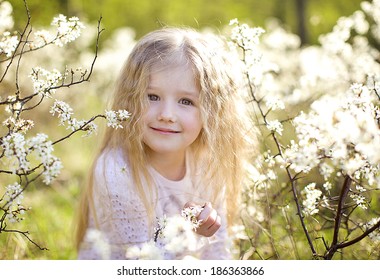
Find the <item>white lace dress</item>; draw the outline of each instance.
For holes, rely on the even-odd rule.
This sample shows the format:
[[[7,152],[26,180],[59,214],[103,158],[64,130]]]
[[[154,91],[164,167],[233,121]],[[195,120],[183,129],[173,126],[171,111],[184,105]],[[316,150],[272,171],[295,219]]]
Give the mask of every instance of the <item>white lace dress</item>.
[[[142,202],[131,186],[131,178],[129,170],[128,161],[124,159],[123,153],[119,150],[111,150],[102,154],[96,162],[94,178],[93,195],[99,228],[95,229],[95,222],[90,212],[89,227],[85,238],[78,253],[78,259],[100,259],[104,258],[115,259],[126,259],[126,249],[136,245],[140,247],[145,243],[153,239],[152,232],[148,230],[148,218]],[[150,172],[158,187],[157,193],[158,197],[155,213],[157,218],[179,215],[186,202],[191,201],[202,204],[210,200],[206,192],[198,190],[195,186],[198,179],[196,175],[192,175],[190,155],[186,158],[186,174],[181,181],[171,181],[161,175],[153,168],[149,167]],[[222,219],[222,226],[212,238],[197,237],[198,244],[197,255],[200,259],[230,259],[229,240],[227,233],[225,215],[222,207],[213,205],[217,210]],[[177,258],[168,252],[164,255],[165,259]],[[94,238],[94,233],[101,233],[103,244],[98,238]],[[159,241],[156,246],[164,246]]]

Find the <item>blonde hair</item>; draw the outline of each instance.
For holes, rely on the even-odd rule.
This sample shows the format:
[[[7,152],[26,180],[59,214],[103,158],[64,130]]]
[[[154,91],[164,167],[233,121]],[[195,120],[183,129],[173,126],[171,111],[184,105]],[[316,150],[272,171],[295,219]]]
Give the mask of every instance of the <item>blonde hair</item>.
[[[219,37],[212,35],[206,35],[188,28],[171,28],[167,27],[150,33],[143,37],[134,47],[122,69],[113,96],[112,110],[124,109],[132,113],[131,117],[125,124],[123,129],[106,128],[103,141],[96,158],[107,148],[122,148],[129,160],[136,190],[146,208],[149,217],[152,222],[154,207],[150,202],[155,191],[154,185],[146,168],[147,164],[146,148],[142,140],[143,132],[141,119],[147,107],[147,100],[146,93],[152,68],[159,66],[167,67],[177,63],[183,63],[184,59],[192,67],[200,89],[200,109],[203,127],[197,139],[193,144],[197,167],[205,186],[212,189],[214,200],[226,187],[227,211],[230,222],[234,216],[244,176],[244,163],[255,142],[253,133],[248,116],[244,112],[243,89],[233,63],[229,60],[224,43]],[[87,187],[83,192],[80,204],[80,214],[77,231],[77,246],[79,246],[88,225],[89,208],[93,207],[92,196],[92,186],[94,167],[90,173]],[[148,181],[152,192],[144,192],[142,181]]]

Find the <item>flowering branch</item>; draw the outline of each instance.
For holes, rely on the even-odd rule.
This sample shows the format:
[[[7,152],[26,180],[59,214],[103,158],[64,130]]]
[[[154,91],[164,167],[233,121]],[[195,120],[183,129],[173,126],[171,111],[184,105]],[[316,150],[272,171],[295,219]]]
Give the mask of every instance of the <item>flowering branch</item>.
[[[272,109],[270,107],[266,113],[262,105],[264,100],[263,98],[258,98],[255,93],[257,88],[254,84],[253,80],[251,76],[250,71],[246,70],[245,73],[250,95],[253,101],[256,105],[259,112],[260,116],[264,123],[270,130],[270,135],[277,149],[277,156],[283,158],[284,158],[283,149],[277,136],[277,132],[281,134],[282,126],[278,121],[277,125],[272,128],[270,125],[271,122],[268,120],[268,116]],[[247,43],[248,40],[252,40],[252,36],[256,37],[264,32],[260,30],[255,31],[254,28],[251,32],[247,32],[248,28],[246,25],[240,25],[237,21],[236,24],[235,31],[236,33],[232,36],[233,40],[242,51],[242,60],[245,65],[249,65],[249,58],[253,49],[252,46]],[[296,183],[298,174],[293,176],[288,164],[285,168],[291,187],[293,195],[294,200],[297,208],[297,213],[299,217],[301,224],[303,230],[307,239],[309,245],[314,257],[317,254],[310,236],[304,221],[304,217],[302,213],[301,205],[300,205],[297,193],[297,188]],[[254,38],[253,40],[256,44],[257,41]]]
[[[24,194],[31,184],[41,179],[48,186],[60,173],[63,166],[60,159],[53,155],[54,146],[65,141],[80,131],[88,132],[85,136],[93,134],[96,130],[95,119],[102,118],[107,121],[107,125],[116,128],[123,128],[122,123],[128,119],[130,114],[123,109],[116,112],[108,111],[103,114],[98,114],[86,120],[79,120],[73,117],[73,111],[69,104],[62,101],[56,100],[51,108],[50,114],[58,116],[61,124],[71,131],[54,141],[49,140],[49,136],[40,132],[34,136],[30,136],[30,132],[34,126],[34,121],[22,118],[25,112],[34,112],[45,100],[53,97],[57,90],[73,86],[90,81],[98,55],[100,34],[104,31],[101,27],[101,16],[98,21],[97,28],[96,44],[93,59],[88,70],[79,68],[75,70],[66,68],[63,74],[56,69],[49,71],[38,66],[33,68],[29,76],[33,83],[33,93],[24,95],[21,86],[21,62],[25,55],[42,49],[49,45],[54,45],[61,47],[75,40],[79,37],[84,26],[76,17],[68,18],[62,15],[53,19],[52,24],[58,29],[55,36],[46,31],[34,32],[34,41],[32,36],[31,16],[26,1],[24,2],[27,18],[27,22],[22,32],[17,36],[10,37],[9,32],[0,35],[0,63],[6,63],[5,72],[1,75],[0,83],[13,79],[11,83],[15,85],[15,93],[3,100],[0,96],[0,105],[8,115],[2,124],[7,130],[0,138],[0,175],[17,176],[17,182],[5,186],[5,192],[0,197],[0,233],[19,233],[41,250],[47,249],[38,244],[29,237],[29,232],[8,227],[23,220],[22,216],[30,209],[22,205]],[[17,63],[14,73],[8,71],[17,57]],[[0,2],[0,9],[5,5],[11,5],[7,2]],[[39,97],[35,104],[30,102]],[[1,35],[5,38],[1,41]]]
[[[10,61],[7,65],[5,70],[0,79],[0,83],[2,83],[9,69],[12,64],[14,59],[16,56],[16,52],[17,50],[20,46],[22,42],[21,38],[22,39],[25,35],[30,25],[30,22],[31,18],[29,9],[27,5],[26,0],[24,0],[24,4],[27,16],[27,22],[25,27],[21,33],[20,36],[20,40],[18,40],[16,36],[12,36],[11,38],[7,32],[6,34],[8,38],[8,40],[6,41],[12,42],[11,47],[8,48],[7,56],[8,58],[4,60],[0,60],[0,63],[4,62],[8,60]],[[4,51],[4,47],[3,47],[1,48],[0,49],[0,54]],[[28,37],[31,31],[29,31],[27,37]]]
[[[349,240],[349,235],[358,229],[363,228],[360,215],[362,210],[369,210],[368,214],[377,216],[377,212],[368,208],[372,206],[367,199],[376,188],[380,173],[380,155],[374,152],[380,144],[380,118],[378,86],[380,79],[377,75],[358,73],[366,79],[349,85],[340,93],[331,93],[320,91],[315,94],[318,98],[301,99],[301,101],[289,100],[290,91],[306,94],[312,89],[301,90],[307,80],[291,80],[289,90],[284,86],[280,88],[274,79],[281,80],[286,74],[292,70],[280,69],[262,55],[262,51],[269,51],[258,46],[258,36],[265,32],[258,28],[251,28],[234,20],[231,37],[242,58],[245,78],[250,100],[255,106],[253,110],[256,123],[260,128],[264,145],[267,149],[254,165],[257,171],[250,171],[253,186],[246,189],[247,207],[251,213],[250,219],[261,219],[261,226],[267,221],[267,225],[272,231],[272,218],[278,215],[274,211],[280,208],[284,214],[291,209],[287,203],[287,188],[292,195],[295,211],[301,224],[301,229],[311,251],[313,258],[331,259],[338,250],[353,245],[367,236],[378,239],[378,222],[375,218],[367,223],[361,235]],[[348,45],[347,30],[343,19],[334,31],[341,30],[345,36],[325,36],[322,41],[324,51],[338,60],[347,59],[342,52],[336,51],[337,43],[332,44],[334,37],[344,41],[338,45],[347,51],[357,47]],[[366,30],[362,14],[358,12],[351,18],[347,20],[347,26],[361,34]],[[257,208],[250,205],[260,203],[262,198],[266,198],[267,217],[260,216]],[[345,180],[339,196],[333,196],[333,181],[338,182],[343,173]],[[323,232],[331,228],[333,241],[329,247],[323,236]],[[280,258],[273,232],[270,236],[270,244],[276,257]],[[322,240],[325,245],[325,252],[320,255],[315,244],[315,240]],[[368,61],[373,60],[373,69],[380,69],[376,57],[367,57]],[[346,242],[340,243],[339,236],[344,229],[347,233]],[[348,60],[337,63],[347,64],[349,74],[355,66]],[[277,186],[281,185],[279,191],[270,196],[269,188]],[[293,235],[291,239],[296,258],[299,257]],[[295,117],[286,117],[285,104]],[[265,45],[270,39],[279,40],[276,36],[269,34]],[[301,60],[300,53],[304,50],[297,50],[297,59]],[[285,54],[283,49],[280,55],[281,64]],[[298,188],[304,183],[305,187],[299,192]],[[299,110],[296,106],[303,108],[307,113]],[[358,21],[358,27],[354,26],[353,21]],[[284,129],[285,125],[295,130]],[[248,232],[259,232],[253,228]],[[346,81],[356,81],[349,77]],[[287,218],[288,225],[292,222]],[[276,42],[276,48],[281,43]],[[263,173],[258,172],[262,167]],[[322,82],[323,86],[328,83]],[[289,141],[288,145],[283,144]]]

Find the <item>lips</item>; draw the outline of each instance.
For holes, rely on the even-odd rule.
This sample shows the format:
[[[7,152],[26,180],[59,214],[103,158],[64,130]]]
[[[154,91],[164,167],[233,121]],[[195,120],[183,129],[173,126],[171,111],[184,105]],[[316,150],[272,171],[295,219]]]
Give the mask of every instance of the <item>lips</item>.
[[[155,127],[151,127],[151,129],[157,132],[164,134],[173,134],[180,133],[180,131],[175,130],[168,128]]]

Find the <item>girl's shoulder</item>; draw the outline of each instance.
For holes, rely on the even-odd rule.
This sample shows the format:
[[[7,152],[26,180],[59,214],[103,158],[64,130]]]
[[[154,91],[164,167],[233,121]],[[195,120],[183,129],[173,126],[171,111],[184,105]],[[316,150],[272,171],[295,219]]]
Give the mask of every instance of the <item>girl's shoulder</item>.
[[[123,181],[125,182],[131,178],[130,166],[128,160],[127,156],[122,149],[116,149],[106,148],[100,153],[95,162],[94,167],[94,173],[95,177],[99,177],[99,176],[104,178],[108,181]]]
[[[97,158],[94,165],[94,176],[95,184],[102,189],[107,189],[111,193],[116,193],[128,191],[130,190],[133,184],[129,165],[128,160],[124,152],[120,149],[111,149],[107,148],[102,152],[100,154]]]
[[[125,152],[120,148],[106,148],[106,149],[102,151],[96,160],[95,165],[95,172],[98,173],[98,171],[118,172],[129,173],[129,165],[128,158]]]

